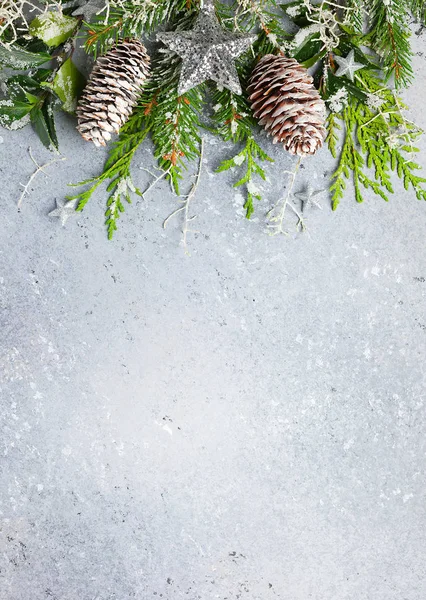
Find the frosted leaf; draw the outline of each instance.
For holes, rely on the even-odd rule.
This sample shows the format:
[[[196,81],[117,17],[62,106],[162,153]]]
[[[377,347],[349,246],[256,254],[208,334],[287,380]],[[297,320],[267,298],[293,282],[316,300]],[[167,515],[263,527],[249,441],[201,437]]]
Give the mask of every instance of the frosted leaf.
[[[247,184],[247,191],[254,196],[256,196],[260,195],[260,191],[256,184],[251,180],[249,180]]]
[[[239,154],[233,158],[233,163],[234,161],[235,165],[240,166],[245,161],[245,157],[243,154]]]

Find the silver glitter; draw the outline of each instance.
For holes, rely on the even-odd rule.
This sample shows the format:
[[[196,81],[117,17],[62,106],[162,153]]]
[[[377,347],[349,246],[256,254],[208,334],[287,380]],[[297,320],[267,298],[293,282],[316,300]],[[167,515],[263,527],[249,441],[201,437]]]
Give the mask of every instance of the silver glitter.
[[[182,31],[168,32],[157,34],[157,39],[162,42],[182,58],[182,64],[180,80],[177,93],[181,95],[196,86],[209,79],[237,94],[241,95],[242,91],[234,61],[252,45],[258,36],[254,35],[247,36],[226,31],[221,26],[216,15],[213,0],[205,0],[198,15],[193,29],[189,31]]]
[[[72,200],[65,203],[61,201],[56,200],[57,208],[50,212],[49,215],[51,217],[57,217],[61,220],[61,225],[64,226],[69,217],[75,214],[75,209],[77,202],[76,200]]]
[[[355,73],[358,70],[364,68],[363,64],[355,62],[354,53],[352,49],[346,57],[342,57],[335,55],[334,58],[339,67],[335,74],[337,77],[346,76],[353,82]]]
[[[316,190],[316,192],[310,184],[309,184],[304,192],[300,192],[293,195],[302,202],[302,212],[304,212],[305,208],[311,205],[321,209],[321,205],[313,198],[323,193],[326,189]]]

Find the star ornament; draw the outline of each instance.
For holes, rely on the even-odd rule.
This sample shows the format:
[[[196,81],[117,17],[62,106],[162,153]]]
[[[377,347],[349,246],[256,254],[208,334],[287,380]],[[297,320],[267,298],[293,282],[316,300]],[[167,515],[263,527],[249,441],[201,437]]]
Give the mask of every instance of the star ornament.
[[[364,68],[365,65],[355,62],[354,51],[355,50],[351,50],[347,56],[343,57],[335,55],[334,58],[335,62],[339,65],[339,67],[335,74],[337,77],[346,76],[353,82],[355,73],[357,70]]]
[[[322,209],[321,205],[317,202],[315,198],[326,191],[323,189],[315,191],[313,187],[309,184],[304,192],[300,192],[293,195],[302,202],[302,212],[304,212],[306,208],[312,205],[318,208]]]
[[[182,65],[178,91],[178,95],[182,95],[189,90],[209,79],[237,94],[241,94],[242,90],[235,65],[235,59],[245,52],[256,40],[256,35],[247,36],[227,31],[221,27],[215,12],[213,0],[205,0],[195,22],[193,30],[169,32],[157,34],[157,39],[163,43],[182,58]]]
[[[56,200],[56,204],[57,208],[50,212],[48,216],[55,217],[59,218],[62,226],[65,226],[67,219],[75,214],[75,208],[77,202],[74,200],[66,202]]]

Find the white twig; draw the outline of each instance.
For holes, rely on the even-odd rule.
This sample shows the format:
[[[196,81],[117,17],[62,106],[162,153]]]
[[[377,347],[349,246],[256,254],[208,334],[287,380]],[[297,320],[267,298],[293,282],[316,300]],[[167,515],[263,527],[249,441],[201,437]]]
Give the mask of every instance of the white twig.
[[[44,169],[53,164],[57,162],[66,160],[65,156],[53,159],[45,164],[40,166],[37,162],[33,156],[31,148],[28,148],[29,154],[32,161],[36,167],[36,170],[32,174],[29,179],[26,185],[20,184],[23,188],[22,192],[17,203],[18,210],[20,210],[23,201],[25,196],[28,195],[28,191],[31,184],[39,172],[43,172],[47,177],[48,175]]]
[[[6,42],[0,39],[0,46],[10,47],[18,38],[21,32],[28,32],[29,22],[33,18],[32,13],[38,13],[47,11],[49,4],[58,4],[56,3],[48,3],[43,9],[39,3],[35,3],[30,0],[7,0],[0,3],[0,38],[7,29],[11,35],[11,39]]]
[[[266,217],[269,222],[268,227],[271,230],[269,235],[276,235],[281,233],[287,235],[287,232],[283,229],[283,225],[287,207],[289,206],[299,219],[297,226],[304,230],[306,229],[302,216],[293,205],[289,203],[290,198],[293,190],[297,174],[303,158],[300,156],[293,170],[294,171],[283,171],[290,176],[285,196],[274,207],[268,211]]]
[[[170,219],[175,216],[180,212],[184,212],[184,217],[182,229],[182,238],[181,242],[186,251],[187,247],[187,236],[189,232],[197,233],[195,231],[189,228],[189,223],[196,219],[196,216],[189,216],[190,205],[196,193],[201,177],[203,159],[204,149],[204,139],[201,138],[198,169],[195,178],[195,180],[188,195],[182,199],[181,198],[182,205],[172,212],[163,222],[163,228],[165,229]]]
[[[170,168],[164,171],[161,171],[161,174],[157,176],[145,190],[146,191],[142,192],[142,197],[143,197],[152,190],[159,181],[168,175],[172,167],[168,167]],[[146,169],[142,169],[148,172],[153,175],[153,173]]]

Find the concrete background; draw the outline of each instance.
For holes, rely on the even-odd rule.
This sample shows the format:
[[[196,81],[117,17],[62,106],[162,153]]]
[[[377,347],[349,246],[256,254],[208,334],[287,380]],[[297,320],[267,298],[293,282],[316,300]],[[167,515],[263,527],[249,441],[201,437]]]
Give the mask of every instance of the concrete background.
[[[242,218],[242,198],[232,188],[233,175],[211,173],[228,150],[208,136],[201,184],[193,205],[198,234],[189,236],[189,257],[180,246],[179,218],[162,231],[161,222],[177,205],[164,181],[152,194],[128,207],[114,241],[108,243],[103,226],[104,191],[64,228],[46,215],[67,192],[66,184],[97,174],[106,154],[81,141],[70,118],[58,119],[61,150],[67,158],[36,178],[19,214],[15,208],[20,189],[33,171],[28,145],[40,163],[50,159],[31,130],[1,133],[0,390],[1,395],[0,486],[0,600],[118,600],[151,598],[201,600],[420,600],[426,598],[425,475],[426,206],[397,184],[390,204],[374,197],[357,206],[349,193],[335,214],[328,207],[308,213],[308,234],[298,235],[289,220],[289,237],[266,236],[263,216],[281,193],[290,158],[276,148],[264,199],[251,223]],[[417,38],[416,82],[405,96],[412,108],[411,118],[426,129],[424,105],[426,34]],[[316,187],[324,187],[332,165],[323,151],[300,170],[295,192],[312,179]],[[134,180],[143,187],[153,162],[148,146],[137,155]],[[419,161],[426,167],[424,137]]]

